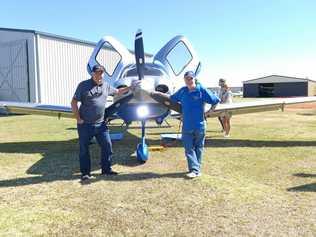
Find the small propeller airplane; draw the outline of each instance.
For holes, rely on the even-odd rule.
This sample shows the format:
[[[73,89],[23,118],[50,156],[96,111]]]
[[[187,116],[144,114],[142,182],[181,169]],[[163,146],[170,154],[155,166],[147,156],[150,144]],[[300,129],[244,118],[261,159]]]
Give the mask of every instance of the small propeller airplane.
[[[175,103],[169,99],[169,96],[184,86],[183,76],[186,71],[194,71],[196,75],[200,72],[201,64],[190,42],[183,36],[177,36],[172,39],[163,47],[156,54],[150,62],[145,62],[145,57],[142,33],[139,29],[135,37],[135,58],[129,50],[114,38],[110,36],[103,37],[97,44],[88,62],[87,67],[88,72],[91,76],[93,66],[100,64],[105,67],[106,71],[104,79],[116,88],[128,87],[132,84],[134,80],[141,80],[138,86],[135,90],[122,95],[114,97],[113,104],[105,109],[105,116],[108,120],[118,118],[122,119],[127,125],[134,121],[141,121],[142,127],[141,141],[137,146],[136,151],[138,160],[143,163],[147,161],[149,156],[148,149],[145,139],[145,123],[149,120],[155,120],[157,124],[161,124],[168,115],[181,115],[181,104]],[[283,110],[286,105],[299,103],[316,102],[316,96],[312,97],[305,97],[264,100],[218,105],[210,117],[217,117],[222,113],[228,112],[234,115],[276,110]],[[70,107],[39,104],[35,103],[27,103],[0,101],[0,106],[6,109],[8,113],[25,114],[33,114],[73,118],[73,114]],[[111,62],[109,55],[104,54],[104,48],[111,48],[111,53],[116,53],[116,58],[115,62]],[[207,105],[205,110],[208,111]]]

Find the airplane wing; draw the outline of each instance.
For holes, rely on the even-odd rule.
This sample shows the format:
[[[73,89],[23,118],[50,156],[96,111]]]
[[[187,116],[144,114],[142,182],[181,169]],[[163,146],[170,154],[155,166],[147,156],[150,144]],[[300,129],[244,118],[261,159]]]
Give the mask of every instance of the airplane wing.
[[[217,117],[225,113],[229,113],[232,115],[255,113],[269,111],[283,110],[288,105],[303,103],[311,103],[316,102],[316,96],[311,97],[306,97],[286,98],[268,99],[245,102],[241,102],[228,104],[219,104],[216,108],[208,117]],[[171,115],[172,117],[179,118],[181,115],[181,104],[175,105],[173,104]],[[206,104],[205,109],[205,113],[210,109],[211,105]],[[164,99],[159,94],[160,100]],[[167,103],[171,100],[165,99]],[[171,108],[169,105],[167,107]],[[160,102],[163,103],[165,102]],[[180,105],[180,110],[179,108]]]
[[[61,117],[68,118],[74,118],[71,107],[64,106],[50,105],[35,103],[13,102],[7,101],[0,101],[0,108],[3,108],[7,113],[18,114],[24,114],[43,115],[61,118]],[[115,115],[117,108],[119,107],[127,101],[131,99],[132,94],[128,94],[120,99],[113,103],[105,109],[105,115],[107,119],[111,120],[117,118]]]
[[[278,110],[283,110],[285,106],[293,104],[306,103],[316,102],[316,96],[311,97],[305,97],[289,98],[277,99],[259,100],[247,102],[243,102],[227,104],[219,104],[214,111],[209,117],[217,117],[224,113],[230,112],[233,115],[253,113]],[[53,117],[57,117],[74,118],[70,107],[49,105],[33,103],[12,102],[6,101],[0,101],[0,108],[5,109],[8,113],[21,114],[26,114],[45,115]],[[166,97],[159,97],[156,92],[155,95],[159,98],[155,98],[167,107],[172,109],[178,112],[171,114],[176,117],[180,115],[181,109],[181,105],[177,103],[173,103]],[[120,103],[124,103],[124,100],[129,100],[131,96],[127,96],[123,98],[122,97],[123,101],[118,101],[108,107],[108,116],[113,116],[112,106],[118,107]],[[206,105],[205,112],[211,107],[207,106]]]
[[[61,118],[59,117],[74,118],[73,115],[71,108],[72,107],[60,106],[49,105],[34,103],[10,102],[8,101],[0,101],[0,108],[4,108],[8,113],[19,114],[27,114],[44,115]]]
[[[233,115],[252,113],[279,110],[283,110],[286,105],[316,102],[316,96],[311,97],[306,97],[286,98],[266,99],[247,102],[243,102],[227,104],[219,104],[209,117],[217,117],[224,113],[229,113]],[[175,117],[180,117],[181,113],[181,104],[172,101],[167,94],[162,93],[158,92],[151,92],[150,96],[158,102],[164,105],[168,108],[172,110],[171,116]],[[205,109],[205,113],[210,109],[211,105],[206,104]]]
[[[219,104],[214,111],[209,117],[217,117],[224,113],[229,113],[233,115],[253,113],[268,111],[281,110],[283,110],[285,106],[293,104],[306,103],[316,102],[316,96],[312,96],[314,97],[308,97],[286,98],[282,98],[262,100],[259,100],[247,102],[243,102],[227,104]],[[205,111],[207,111],[210,107],[211,106],[206,106]]]

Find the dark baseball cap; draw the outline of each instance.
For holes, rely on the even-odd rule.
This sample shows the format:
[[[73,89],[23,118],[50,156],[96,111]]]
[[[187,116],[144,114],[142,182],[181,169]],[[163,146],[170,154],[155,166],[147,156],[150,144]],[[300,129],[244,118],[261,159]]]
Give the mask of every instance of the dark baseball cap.
[[[222,78],[220,78],[219,81],[221,83],[226,83],[226,80]]]
[[[184,78],[190,77],[194,79],[195,77],[195,73],[192,71],[188,71],[184,74]]]
[[[101,65],[94,65],[92,69],[92,72],[101,71],[105,72],[105,68]]]

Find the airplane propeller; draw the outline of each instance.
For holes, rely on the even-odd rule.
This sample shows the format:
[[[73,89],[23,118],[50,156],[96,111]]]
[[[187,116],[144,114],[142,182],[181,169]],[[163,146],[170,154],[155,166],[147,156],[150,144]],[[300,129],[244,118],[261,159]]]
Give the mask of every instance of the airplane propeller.
[[[139,81],[144,79],[144,71],[145,63],[144,52],[143,39],[141,30],[138,30],[135,36],[135,53],[136,67]],[[142,92],[147,92],[150,97],[154,100],[168,108],[176,111],[180,113],[181,113],[181,105],[177,103],[172,102],[169,97],[169,96],[159,92],[149,92],[145,90]],[[145,141],[145,120],[142,120],[142,138],[141,142],[137,146],[137,159],[142,162],[145,162],[148,158],[148,149],[147,145]],[[137,91],[136,90],[136,95],[141,101],[143,98],[143,96],[138,97],[137,95]]]
[[[144,65],[145,61],[144,54],[144,47],[143,42],[142,31],[138,30],[135,37],[135,55],[137,72],[139,80],[142,80],[144,77]],[[150,97],[159,103],[164,105],[166,107],[179,113],[181,113],[181,105],[178,103],[172,102],[169,97],[169,96],[159,92],[152,92],[148,94]]]
[[[152,98],[159,103],[163,104],[165,106],[170,109],[175,111],[179,113],[183,113],[182,112],[181,104],[176,102],[173,102],[169,97],[169,96],[163,93],[155,91],[150,93],[151,98]]]
[[[138,30],[135,37],[135,53],[136,65],[138,77],[139,80],[142,80],[144,77],[144,62],[145,64],[144,55],[144,51],[142,34],[141,30]],[[131,93],[126,96],[120,99],[107,108],[106,107],[104,118],[108,118],[114,114],[118,111],[120,107],[128,102],[134,97],[134,93]]]
[[[142,31],[139,29],[136,34],[135,37],[135,55],[137,72],[139,80],[142,80],[144,77],[144,62],[145,64],[144,49],[143,42]]]
[[[144,79],[144,62],[145,64],[144,55],[144,48],[143,43],[142,32],[140,29],[136,32],[135,39],[135,55],[136,67],[139,81]],[[148,147],[145,141],[145,120],[142,120],[142,136],[141,143],[138,144],[136,150],[138,162],[139,161],[143,163],[147,161],[148,157]],[[143,100],[143,96],[139,96],[140,91],[136,89],[136,93],[135,96],[142,100]]]

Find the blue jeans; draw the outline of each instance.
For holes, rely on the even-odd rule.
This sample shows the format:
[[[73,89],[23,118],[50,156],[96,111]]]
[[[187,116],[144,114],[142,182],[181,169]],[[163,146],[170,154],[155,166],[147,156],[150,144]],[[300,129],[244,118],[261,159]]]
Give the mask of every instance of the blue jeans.
[[[104,122],[99,124],[77,124],[79,139],[80,153],[79,151],[80,170],[83,176],[84,175],[90,174],[91,170],[91,164],[89,148],[90,143],[91,139],[95,136],[98,143],[101,148],[101,165],[102,171],[107,172],[111,170],[112,155],[113,153],[112,149],[112,145],[108,129]]]
[[[189,131],[182,131],[182,141],[185,149],[185,153],[187,160],[188,164],[189,172],[200,173],[201,170],[202,156],[204,146],[205,138],[205,130],[193,130]]]

